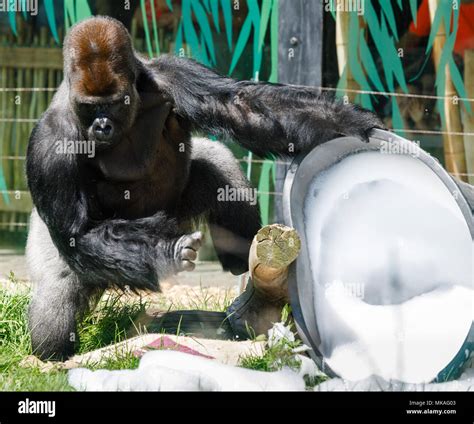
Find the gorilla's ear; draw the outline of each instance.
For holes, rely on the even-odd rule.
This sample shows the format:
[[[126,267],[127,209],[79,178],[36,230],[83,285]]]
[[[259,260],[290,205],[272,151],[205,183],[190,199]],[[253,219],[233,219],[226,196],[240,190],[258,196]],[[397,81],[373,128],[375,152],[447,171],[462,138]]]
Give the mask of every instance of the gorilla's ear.
[[[163,55],[148,64],[153,71],[155,83],[172,98],[178,115],[190,122],[193,128],[220,136],[232,138],[245,148],[261,156],[272,154],[281,155],[292,155],[312,149],[316,145],[341,135],[352,136],[367,139],[368,132],[374,127],[383,128],[383,124],[373,113],[350,104],[345,104],[327,95],[322,95],[317,89],[309,87],[239,81],[222,76],[192,60]]]

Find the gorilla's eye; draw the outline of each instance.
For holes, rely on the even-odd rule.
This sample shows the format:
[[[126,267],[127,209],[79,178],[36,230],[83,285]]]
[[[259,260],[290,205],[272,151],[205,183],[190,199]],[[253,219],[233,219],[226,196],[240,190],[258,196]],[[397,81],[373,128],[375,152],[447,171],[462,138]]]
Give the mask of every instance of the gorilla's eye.
[[[106,103],[83,102],[79,102],[76,106],[77,106],[77,112],[80,117],[83,121],[92,121],[96,118],[100,116],[109,115],[113,114],[113,105]]]
[[[77,115],[82,123],[85,125],[89,125],[93,122],[95,118],[97,113],[95,105],[90,103],[76,103],[76,111]]]

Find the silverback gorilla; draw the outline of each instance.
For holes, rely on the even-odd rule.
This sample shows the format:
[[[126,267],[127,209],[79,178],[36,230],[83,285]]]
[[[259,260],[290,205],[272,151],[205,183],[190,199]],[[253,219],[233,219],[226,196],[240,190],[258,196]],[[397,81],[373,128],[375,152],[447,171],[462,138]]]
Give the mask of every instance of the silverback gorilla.
[[[191,60],[164,55],[152,60],[145,60],[134,52],[128,32],[118,21],[104,17],[96,17],[79,23],[71,29],[64,43],[64,79],[50,105],[31,134],[27,155],[27,177],[34,204],[27,246],[27,257],[35,289],[29,309],[29,323],[33,352],[43,358],[60,359],[72,355],[77,339],[76,322],[93,298],[110,286],[135,290],[158,290],[160,280],[173,273],[194,268],[193,262],[201,243],[201,234],[192,230],[192,224],[204,216],[209,224],[212,239],[223,268],[237,274],[246,271],[249,245],[260,224],[257,206],[247,201],[232,202],[218,201],[219,188],[250,189],[249,182],[244,178],[234,157],[222,144],[202,139],[191,139],[191,131],[198,131],[232,139],[245,148],[259,155],[291,155],[306,151],[318,144],[341,135],[352,135],[366,139],[368,131],[381,125],[377,117],[368,111],[332,100],[307,87],[238,81],[223,76]],[[95,156],[60,150],[57,143],[86,141],[95,145]]]

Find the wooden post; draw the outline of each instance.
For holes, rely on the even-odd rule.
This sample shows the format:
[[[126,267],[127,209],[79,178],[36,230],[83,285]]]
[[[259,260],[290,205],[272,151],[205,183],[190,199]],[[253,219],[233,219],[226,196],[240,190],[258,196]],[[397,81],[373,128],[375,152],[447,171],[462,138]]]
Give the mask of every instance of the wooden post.
[[[446,96],[444,101],[446,118],[446,129],[448,133],[462,133],[463,129],[461,119],[460,104],[453,101],[457,93],[452,82],[450,71],[448,65],[443,69],[439,69],[441,55],[446,39],[446,29],[442,21],[439,26],[438,32],[435,37],[433,48],[433,53],[436,72],[444,72],[446,77],[445,82],[445,91],[444,96]],[[458,178],[465,181],[467,180],[465,175],[467,171],[463,135],[444,134],[443,139],[445,162],[445,166],[448,171]],[[439,0],[429,0],[429,6],[431,23],[433,23]]]
[[[323,24],[324,2],[309,0],[279,0],[279,19],[278,76],[281,83],[315,86],[322,86],[322,59],[323,37]],[[278,164],[276,168],[275,191],[279,193],[283,191],[284,182],[289,165]],[[282,201],[282,196],[278,194],[275,198],[275,221],[283,224]]]
[[[352,12],[344,11],[337,11],[336,20],[336,45],[339,77],[341,77],[345,69],[346,70],[347,88],[352,90],[360,88],[358,84],[354,79],[351,71],[348,65],[349,56],[348,45],[348,41],[350,36],[349,32],[351,15]],[[345,94],[352,103],[356,97],[356,93],[350,91]]]
[[[464,81],[466,89],[466,94],[468,98],[474,98],[474,50],[466,50],[464,56]],[[467,173],[472,175],[468,176],[468,182],[474,185],[474,136],[464,135],[464,142],[466,161],[466,165]],[[465,131],[468,133],[474,133],[474,103],[471,103],[472,112],[471,114],[465,113]]]

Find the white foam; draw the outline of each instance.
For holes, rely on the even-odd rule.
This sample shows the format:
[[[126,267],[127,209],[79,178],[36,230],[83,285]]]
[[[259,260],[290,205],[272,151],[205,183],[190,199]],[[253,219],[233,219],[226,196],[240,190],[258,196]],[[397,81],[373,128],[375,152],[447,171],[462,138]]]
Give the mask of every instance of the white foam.
[[[273,372],[258,371],[222,364],[214,360],[195,356],[177,351],[159,350],[145,353],[137,370],[101,370],[93,371],[83,368],[69,370],[68,377],[69,384],[79,391],[304,391],[305,385],[302,372],[299,373],[287,368]]]
[[[465,220],[453,196],[439,178],[418,159],[400,155],[384,155],[377,152],[365,152],[346,158],[314,181],[305,203],[306,234],[314,283],[314,300],[319,333],[323,342],[321,349],[330,367],[342,377],[352,380],[362,379],[374,374],[384,378],[416,383],[431,381],[454,357],[461,347],[468,333],[473,317],[473,243]]]

